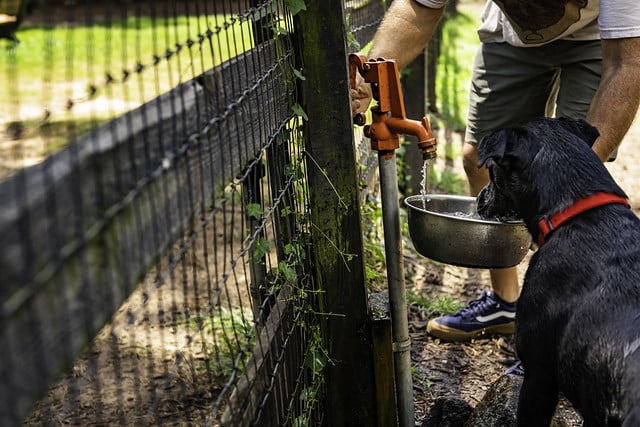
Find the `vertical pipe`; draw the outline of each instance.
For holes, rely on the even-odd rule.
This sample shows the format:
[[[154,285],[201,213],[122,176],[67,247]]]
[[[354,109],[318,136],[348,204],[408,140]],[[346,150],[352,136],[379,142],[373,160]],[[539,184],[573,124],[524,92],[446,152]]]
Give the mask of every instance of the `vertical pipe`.
[[[392,327],[392,333],[397,396],[399,427],[413,427],[415,423],[412,379],[411,374],[410,343],[404,277],[402,250],[402,240],[399,213],[399,205],[396,162],[395,151],[382,151],[378,152],[385,249]]]

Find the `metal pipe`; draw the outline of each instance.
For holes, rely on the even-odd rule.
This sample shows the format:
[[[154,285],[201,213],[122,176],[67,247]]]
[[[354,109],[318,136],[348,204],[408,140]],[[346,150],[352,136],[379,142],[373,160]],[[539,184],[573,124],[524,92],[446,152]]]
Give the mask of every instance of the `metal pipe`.
[[[396,384],[399,427],[414,427],[415,419],[410,351],[411,345],[409,334],[402,250],[402,239],[399,212],[399,204],[395,150],[384,152],[378,152],[382,207],[386,264],[392,325],[392,334],[394,357],[394,367]]]

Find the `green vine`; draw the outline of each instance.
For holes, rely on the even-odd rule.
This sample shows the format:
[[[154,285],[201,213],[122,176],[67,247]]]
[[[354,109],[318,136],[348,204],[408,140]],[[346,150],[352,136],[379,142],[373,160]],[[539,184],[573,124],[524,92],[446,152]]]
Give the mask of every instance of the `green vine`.
[[[315,166],[316,166],[332,189],[334,193],[338,198],[339,204],[345,211],[348,211],[348,206],[344,200],[340,195],[328,176],[326,169],[322,168],[308,151],[304,150],[305,156],[309,158]]]

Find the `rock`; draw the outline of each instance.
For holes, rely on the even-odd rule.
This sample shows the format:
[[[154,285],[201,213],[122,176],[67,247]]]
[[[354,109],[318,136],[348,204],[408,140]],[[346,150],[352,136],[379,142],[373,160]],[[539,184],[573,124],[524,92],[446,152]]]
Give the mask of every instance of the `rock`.
[[[449,396],[441,396],[436,399],[423,421],[422,427],[463,427],[466,421],[473,410],[470,404],[461,398]]]
[[[483,398],[476,406],[464,426],[467,427],[493,427],[497,426],[506,427],[516,426],[516,415],[519,391],[522,383],[522,377],[506,375],[502,375],[499,379],[494,382],[486,393]]]
[[[523,378],[519,376],[503,375],[494,382],[486,393],[482,400],[478,403],[464,425],[464,427],[493,427],[497,426],[506,427],[516,427],[516,417],[519,393]],[[566,427],[569,425],[563,420],[554,416],[552,420],[550,427]]]

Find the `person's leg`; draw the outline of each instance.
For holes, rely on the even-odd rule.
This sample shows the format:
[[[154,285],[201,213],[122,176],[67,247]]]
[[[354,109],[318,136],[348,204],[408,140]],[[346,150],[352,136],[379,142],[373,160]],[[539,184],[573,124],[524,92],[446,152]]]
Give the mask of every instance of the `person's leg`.
[[[540,55],[536,48],[517,48],[504,44],[485,44],[480,48],[474,64],[467,128],[463,153],[463,164],[468,181],[470,194],[476,196],[488,181],[487,169],[477,169],[477,142],[488,132],[501,128],[517,125],[529,119],[550,114],[557,90],[558,70],[543,61],[544,55]],[[519,285],[517,271],[514,267],[490,271],[493,292],[484,292],[480,299],[469,302],[468,306],[459,312],[431,320],[426,327],[430,334],[445,340],[459,340],[470,339],[486,333],[514,333],[515,303],[519,295]]]

